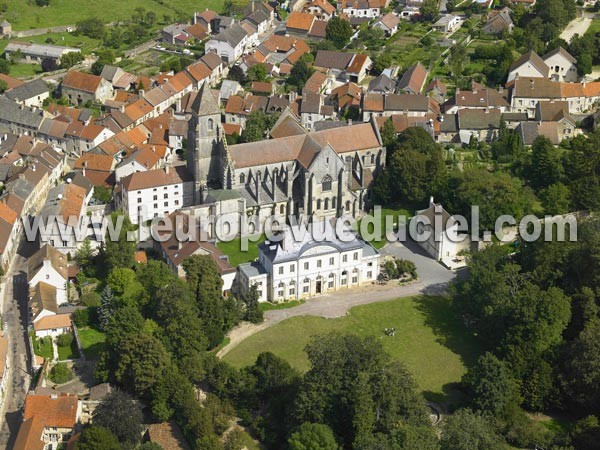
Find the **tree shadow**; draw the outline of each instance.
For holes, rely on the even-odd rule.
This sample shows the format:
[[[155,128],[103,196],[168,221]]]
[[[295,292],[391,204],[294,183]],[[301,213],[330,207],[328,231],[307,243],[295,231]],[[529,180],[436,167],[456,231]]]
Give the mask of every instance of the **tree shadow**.
[[[436,337],[436,341],[458,354],[465,365],[469,366],[473,364],[477,358],[481,350],[480,346],[475,337],[465,327],[460,318],[456,317],[455,313],[452,309],[450,300],[447,296],[431,295],[424,294],[418,297],[415,301],[418,310],[424,314],[425,320],[425,324],[433,330]]]

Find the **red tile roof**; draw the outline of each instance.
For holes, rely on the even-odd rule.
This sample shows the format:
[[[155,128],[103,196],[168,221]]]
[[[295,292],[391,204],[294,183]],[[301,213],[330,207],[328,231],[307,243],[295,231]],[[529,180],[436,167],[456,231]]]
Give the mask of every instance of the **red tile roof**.
[[[95,93],[101,83],[102,79],[101,77],[76,71],[68,71],[62,82],[62,86],[90,93]]]

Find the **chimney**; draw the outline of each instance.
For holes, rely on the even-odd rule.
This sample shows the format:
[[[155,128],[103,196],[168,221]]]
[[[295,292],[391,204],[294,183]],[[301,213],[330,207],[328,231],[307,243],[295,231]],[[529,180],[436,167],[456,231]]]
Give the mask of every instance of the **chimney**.
[[[141,98],[145,98],[145,90],[141,89],[139,90],[138,91],[138,96]]]
[[[348,119],[347,122],[348,125],[351,126],[352,126],[353,122],[352,119]]]
[[[165,167],[165,173],[168,175],[170,172],[170,166],[167,164]]]
[[[119,109],[121,113],[125,113],[125,106],[123,103],[119,108]]]

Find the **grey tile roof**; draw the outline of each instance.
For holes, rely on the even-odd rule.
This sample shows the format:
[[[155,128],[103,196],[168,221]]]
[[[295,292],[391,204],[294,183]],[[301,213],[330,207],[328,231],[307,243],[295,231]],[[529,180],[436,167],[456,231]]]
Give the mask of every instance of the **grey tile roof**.
[[[0,96],[0,121],[4,121],[17,124],[23,126],[37,129],[42,121],[42,110],[32,110],[17,104],[4,96]]]
[[[14,88],[5,93],[6,97],[14,101],[21,101],[37,97],[44,94],[49,93],[49,89],[45,82],[40,79],[38,79]]]
[[[220,114],[220,108],[218,103],[207,82],[204,82],[201,87],[192,105],[192,111],[196,113],[201,116],[208,115],[216,114]]]
[[[237,47],[242,40],[248,35],[242,26],[236,23],[222,31],[213,37],[213,39],[218,41],[225,42],[229,43],[232,47]]]

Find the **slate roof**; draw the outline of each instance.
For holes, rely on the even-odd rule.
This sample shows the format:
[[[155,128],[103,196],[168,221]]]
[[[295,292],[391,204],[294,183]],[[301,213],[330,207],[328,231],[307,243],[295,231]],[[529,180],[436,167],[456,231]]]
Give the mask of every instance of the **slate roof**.
[[[462,130],[485,129],[498,129],[500,126],[501,117],[502,115],[499,109],[486,110],[485,113],[478,109],[460,109],[457,114],[459,129]]]
[[[424,66],[419,62],[409,68],[403,75],[398,84],[398,90],[404,90],[409,89],[415,93],[419,93],[422,89],[425,81],[427,77],[428,73]]]
[[[515,61],[511,66],[509,70],[511,72],[517,69],[525,63],[529,62],[545,77],[547,77],[549,73],[549,68],[544,61],[534,50],[530,50],[530,51],[524,54]]]
[[[247,33],[241,25],[236,23],[222,31],[216,35],[211,38],[215,40],[229,43],[233,47],[237,47],[242,40],[247,36]]]
[[[559,54],[565,58],[570,62],[574,64],[578,61],[561,46],[560,46],[544,55],[542,58],[544,61],[553,56],[557,54]]]
[[[4,96],[0,96],[0,121],[11,122],[25,127],[37,129],[40,125],[42,121],[42,110],[37,109],[33,111],[28,108],[22,108],[16,103],[10,100]]]
[[[192,111],[200,116],[212,115],[215,114],[220,114],[220,108],[217,100],[212,92],[208,83],[204,82],[200,88],[196,97],[194,101],[191,106]]]
[[[333,69],[344,70],[348,67],[351,62],[353,58],[354,54],[328,50],[318,50],[314,63],[314,66],[329,69]]]

